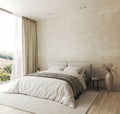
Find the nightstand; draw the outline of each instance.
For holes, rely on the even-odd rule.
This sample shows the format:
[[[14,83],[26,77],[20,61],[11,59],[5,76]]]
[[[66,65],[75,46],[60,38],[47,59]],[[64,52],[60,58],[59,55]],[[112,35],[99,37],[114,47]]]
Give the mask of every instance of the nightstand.
[[[99,89],[99,83],[104,81],[104,78],[97,77],[93,77],[92,76],[91,81],[94,87],[95,82],[97,86],[96,85],[97,92]]]

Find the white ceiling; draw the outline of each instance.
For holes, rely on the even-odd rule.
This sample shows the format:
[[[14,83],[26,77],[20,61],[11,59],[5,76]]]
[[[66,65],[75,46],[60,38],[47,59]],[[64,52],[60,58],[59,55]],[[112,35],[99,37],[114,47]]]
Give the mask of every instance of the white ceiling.
[[[56,18],[68,16],[73,16],[78,15],[82,13],[87,13],[103,11],[106,9],[116,9],[116,6],[120,6],[120,4],[119,0],[0,0],[0,8],[2,8],[12,12],[16,15],[20,16],[24,16],[37,21],[42,20],[54,18]],[[116,2],[117,1],[119,2]]]
[[[24,16],[34,20],[41,20],[55,18],[66,16],[70,16],[76,13],[82,12],[81,11],[81,10],[85,10],[87,8],[86,1],[87,0],[0,0],[0,7],[12,12],[16,15],[20,16]]]

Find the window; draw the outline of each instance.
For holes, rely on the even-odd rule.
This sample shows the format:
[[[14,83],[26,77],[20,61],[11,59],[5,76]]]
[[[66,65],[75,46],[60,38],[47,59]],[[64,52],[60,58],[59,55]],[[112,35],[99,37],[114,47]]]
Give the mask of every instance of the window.
[[[16,21],[15,16],[11,14],[4,11],[0,10],[0,83],[1,81],[5,81],[10,80],[10,78],[12,71],[12,66],[14,58],[15,48],[15,34],[16,30],[15,32],[16,28],[15,30],[16,26],[14,25],[16,25]]]

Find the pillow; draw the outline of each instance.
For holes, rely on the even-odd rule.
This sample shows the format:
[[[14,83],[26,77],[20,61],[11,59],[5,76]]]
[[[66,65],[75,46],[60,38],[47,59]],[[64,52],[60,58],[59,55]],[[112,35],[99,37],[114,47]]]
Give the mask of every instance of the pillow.
[[[77,67],[82,66],[84,70],[84,75],[85,73],[86,77],[91,77],[92,75],[92,64],[90,63],[84,62],[86,63],[80,62],[70,62],[69,61],[68,66],[73,66]]]
[[[63,72],[65,74],[71,75],[77,77],[81,83],[84,89],[86,89],[86,85],[83,75],[77,73],[76,70],[76,69],[69,70],[72,68],[65,68]]]
[[[65,72],[73,71],[78,73],[79,74],[84,74],[85,72],[84,68],[82,67],[69,66],[68,67],[64,69],[64,73]]]
[[[65,68],[63,72],[65,74],[76,76],[78,75],[78,72],[76,70],[72,69],[72,70],[69,68]]]
[[[64,67],[62,66],[53,66],[47,69],[49,70],[46,71],[63,71],[64,69]]]
[[[64,71],[56,70],[50,70],[52,71],[48,70],[43,70],[45,71],[37,71],[37,73],[58,73],[62,74],[63,72]]]

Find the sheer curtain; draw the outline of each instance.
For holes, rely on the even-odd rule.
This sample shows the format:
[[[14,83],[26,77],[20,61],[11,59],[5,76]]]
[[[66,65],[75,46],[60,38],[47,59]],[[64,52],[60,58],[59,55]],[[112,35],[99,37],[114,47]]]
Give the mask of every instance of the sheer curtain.
[[[38,63],[38,57],[37,42],[37,35],[36,22],[27,18],[23,17],[22,18],[22,30],[23,46],[23,70],[24,74],[27,74],[32,73],[37,71],[38,65],[37,67]]]
[[[36,22],[31,20],[24,17],[20,18],[21,17],[15,17],[16,23],[15,32],[16,30],[15,35],[16,33],[15,42],[15,47],[14,60],[12,70],[11,80],[14,79],[16,79],[23,76],[23,75],[31,73],[36,72],[38,67],[37,68],[38,63],[36,62],[38,62],[38,58],[37,43],[37,35]]]
[[[15,43],[14,41],[15,46],[14,59],[12,69],[11,81],[13,79],[16,79],[22,76],[23,76],[23,59],[22,44],[22,19],[19,17],[15,16],[15,23],[16,21],[15,28]]]

